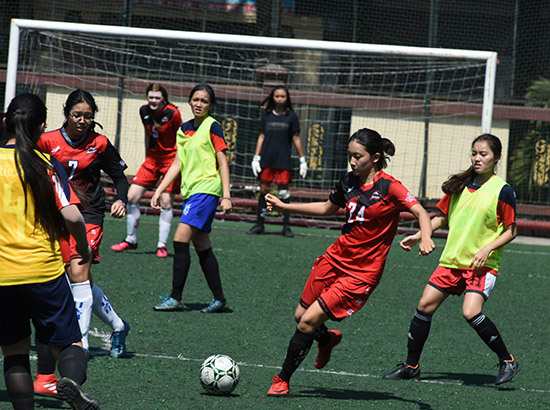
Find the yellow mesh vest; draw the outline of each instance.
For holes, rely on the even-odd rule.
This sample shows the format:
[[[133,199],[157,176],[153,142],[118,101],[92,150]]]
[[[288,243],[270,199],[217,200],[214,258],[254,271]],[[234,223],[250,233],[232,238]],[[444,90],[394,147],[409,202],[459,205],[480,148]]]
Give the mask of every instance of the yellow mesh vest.
[[[0,286],[9,286],[33,283],[42,283],[56,278],[64,273],[64,266],[58,240],[52,249],[48,234],[40,227],[35,228],[34,223],[35,204],[31,193],[27,189],[27,211],[25,215],[25,196],[21,182],[17,173],[14,158],[14,149],[0,148]],[[45,158],[49,158],[48,154],[43,154]]]
[[[177,133],[177,150],[180,162],[181,176],[181,194],[184,200],[197,193],[209,194],[221,197],[223,192],[221,177],[217,164],[216,152],[210,137],[210,130],[212,123],[217,121],[208,115],[203,121],[193,136],[186,135],[179,129]]]
[[[446,245],[440,258],[440,265],[449,268],[469,268],[476,253],[485,246],[495,241],[505,230],[505,226],[497,221],[497,208],[499,195],[506,182],[498,176],[494,175],[476,191],[470,192],[468,188],[464,188],[461,193],[456,193],[452,195],[449,207],[448,220],[449,232]],[[503,248],[501,247],[490,254],[485,266],[498,271],[501,261]]]

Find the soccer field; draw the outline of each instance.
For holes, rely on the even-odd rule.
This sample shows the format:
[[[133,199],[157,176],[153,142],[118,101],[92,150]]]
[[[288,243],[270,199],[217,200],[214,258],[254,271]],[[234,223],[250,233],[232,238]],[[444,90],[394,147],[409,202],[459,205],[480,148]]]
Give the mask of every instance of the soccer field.
[[[437,263],[444,241],[436,240],[437,250],[427,258],[403,252],[395,240],[381,283],[361,311],[340,323],[326,323],[343,332],[343,340],[335,349],[331,360],[323,370],[316,370],[313,364],[316,354],[315,346],[292,379],[290,397],[274,398],[266,396],[273,374],[279,371],[295,326],[293,314],[312,263],[336,238],[339,232],[313,228],[293,228],[296,237],[290,239],[279,236],[280,226],[266,226],[273,233],[260,236],[246,235],[247,223],[216,221],[211,238],[220,266],[229,312],[218,314],[199,313],[212,299],[194,252],[190,274],[183,294],[184,312],[156,312],[152,309],[161,293],[169,293],[171,285],[172,245],[168,246],[170,257],[162,260],[155,257],[158,217],[143,216],[140,227],[140,241],[138,250],[115,254],[108,248],[125,237],[126,221],[106,218],[100,265],[93,266],[94,280],[102,287],[118,314],[130,323],[131,330],[127,340],[129,355],[123,359],[112,359],[108,353],[110,329],[96,318],[92,319],[90,343],[92,356],[89,362],[86,390],[106,409],[212,409],[263,408],[318,409],[396,408],[412,409],[471,408],[539,409],[550,408],[550,387],[548,343],[550,337],[548,297],[550,286],[550,248],[510,243],[505,249],[502,268],[494,291],[483,311],[496,323],[512,354],[516,357],[523,368],[513,381],[498,388],[492,383],[498,371],[496,357],[482,342],[461,316],[461,298],[450,297],[434,317],[431,333],[421,359],[422,381],[382,381],[381,376],[405,358],[408,326],[425,283]],[[241,383],[230,397],[206,396],[198,380],[199,367],[204,358],[217,353],[229,355],[238,362],[241,372]],[[54,399],[37,397],[36,407],[44,409],[69,408],[66,404]],[[0,408],[11,408],[4,385],[0,390]]]

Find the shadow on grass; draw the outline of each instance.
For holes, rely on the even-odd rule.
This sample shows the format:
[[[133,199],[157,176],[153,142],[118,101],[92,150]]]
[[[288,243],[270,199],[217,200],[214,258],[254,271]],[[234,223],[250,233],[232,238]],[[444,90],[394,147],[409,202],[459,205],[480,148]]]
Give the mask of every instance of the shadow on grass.
[[[35,408],[49,408],[47,409],[67,408],[65,402],[59,399],[46,397],[35,396]],[[11,402],[8,394],[7,390],[0,390],[0,408],[4,409],[5,408],[12,408]],[[5,405],[1,404],[5,402]]]
[[[332,389],[320,388],[322,389],[308,390],[302,390],[298,393],[291,393],[291,396],[298,397],[324,398],[328,399],[337,400],[375,401],[393,401],[418,405],[418,409],[432,409],[430,404],[414,400],[404,399],[391,393],[378,392],[361,390],[362,391],[342,389]]]
[[[199,311],[204,308],[208,306],[210,304],[198,303],[189,303],[185,302],[184,305],[183,312],[190,311]],[[214,314],[220,314],[233,313],[233,310],[229,307],[225,310],[226,311],[213,313]],[[206,312],[205,315],[207,315]]]
[[[493,384],[495,380],[496,375],[481,374],[463,373],[443,372],[433,373],[424,373],[422,379],[427,380],[435,380],[454,381],[466,385],[476,386],[483,385]]]
[[[433,373],[424,373],[422,379],[427,382],[434,381],[444,381],[453,382],[467,386],[492,388],[500,390],[517,390],[508,383],[498,386],[494,384],[496,375],[464,373],[443,372]]]

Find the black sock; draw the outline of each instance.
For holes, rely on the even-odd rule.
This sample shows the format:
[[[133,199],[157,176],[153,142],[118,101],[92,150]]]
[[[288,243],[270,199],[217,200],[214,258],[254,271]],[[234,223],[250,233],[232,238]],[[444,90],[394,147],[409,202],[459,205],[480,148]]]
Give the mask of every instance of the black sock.
[[[35,339],[35,343],[37,355],[37,374],[51,374],[55,373],[56,360],[49,346],[42,343]]]
[[[214,298],[221,301],[225,303],[226,301],[223,292],[219,270],[219,265],[217,260],[211,248],[206,249],[197,253],[201,267],[209,287],[213,294]]]
[[[288,212],[284,212],[282,215],[283,222],[283,226],[288,226],[290,222],[290,215]],[[281,199],[282,202],[287,204],[290,203],[290,196],[289,198]]]
[[[4,376],[6,388],[13,406],[16,409],[34,409],[34,396],[33,383],[30,371],[29,355],[19,355],[4,356]]]
[[[328,331],[328,329],[325,324],[321,324],[315,331],[314,336],[315,341],[317,341],[319,347],[325,346],[329,344],[330,342],[330,334]]]
[[[66,377],[71,379],[81,386],[86,381],[87,375],[87,355],[83,348],[77,345],[70,345],[61,351],[58,357],[58,369],[61,377]]]
[[[181,301],[184,286],[189,272],[190,264],[190,258],[189,243],[175,241],[173,242],[174,248],[173,273],[171,297],[179,301]]]
[[[287,350],[287,354],[283,364],[282,369],[279,375],[280,378],[288,382],[293,374],[308,354],[314,339],[314,335],[301,332],[297,329],[295,333],[291,339]]]
[[[408,353],[406,361],[406,365],[416,366],[419,362],[423,347],[428,337],[430,329],[432,316],[422,312],[417,309],[413,318],[411,321],[408,336]]]
[[[258,199],[257,212],[257,225],[262,226],[264,225],[265,216],[267,211],[267,205],[264,194],[260,193],[260,195]]]
[[[496,353],[500,360],[511,360],[511,357],[494,323],[487,317],[481,313],[480,313],[467,321],[470,325],[478,334],[491,350]]]

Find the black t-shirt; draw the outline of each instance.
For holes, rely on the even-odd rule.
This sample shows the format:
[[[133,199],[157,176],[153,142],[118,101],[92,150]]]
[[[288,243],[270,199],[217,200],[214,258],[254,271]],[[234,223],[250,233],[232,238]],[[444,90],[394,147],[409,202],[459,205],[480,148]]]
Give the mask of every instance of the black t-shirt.
[[[291,153],[292,137],[300,132],[300,128],[299,119],[293,110],[287,110],[284,114],[276,115],[271,112],[263,111],[259,129],[265,136],[261,150],[261,160],[260,164],[261,168],[271,168],[292,170]]]

